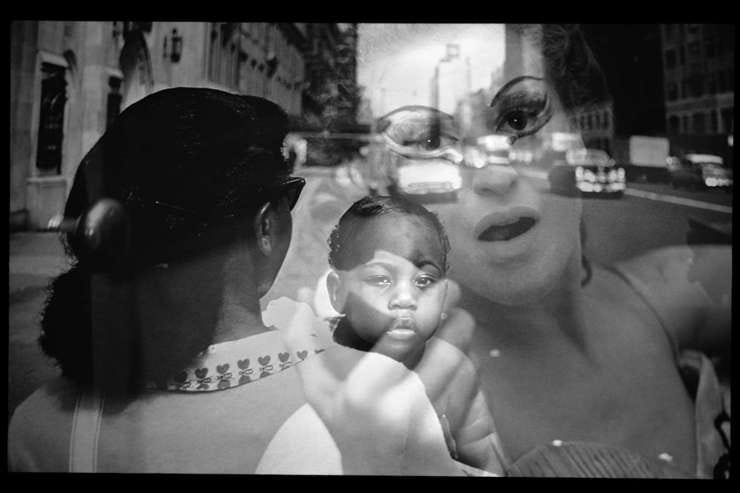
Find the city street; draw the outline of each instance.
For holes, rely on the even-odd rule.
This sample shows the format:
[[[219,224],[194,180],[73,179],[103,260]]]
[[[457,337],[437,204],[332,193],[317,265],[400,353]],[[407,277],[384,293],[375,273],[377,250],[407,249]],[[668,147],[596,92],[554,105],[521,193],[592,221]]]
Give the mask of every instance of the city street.
[[[669,186],[650,184],[628,185],[628,193],[621,199],[587,199],[583,200],[587,234],[587,254],[592,261],[607,263],[632,256],[656,247],[685,243],[689,217],[715,223],[731,222],[732,194],[717,191],[705,192],[672,191]],[[55,366],[42,355],[37,345],[39,313],[43,305],[46,285],[53,276],[63,271],[67,265],[57,235],[50,233],[18,233],[10,235],[9,284],[9,346],[8,413],[36,387],[57,373]],[[293,240],[282,269],[271,291],[263,300],[263,307],[271,300],[284,296],[295,298],[300,287],[312,287],[327,268],[327,239],[332,228],[349,205],[365,194],[360,177],[348,171],[352,167],[344,166],[336,168],[302,168],[295,173],[307,177],[307,185],[293,212]]]

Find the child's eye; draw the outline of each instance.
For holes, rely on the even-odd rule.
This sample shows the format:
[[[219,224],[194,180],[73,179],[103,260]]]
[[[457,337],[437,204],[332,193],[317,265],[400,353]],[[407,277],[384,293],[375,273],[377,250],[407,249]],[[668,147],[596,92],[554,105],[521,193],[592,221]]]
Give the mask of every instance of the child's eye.
[[[416,278],[415,281],[416,288],[423,289],[427,288],[438,281],[435,277],[428,275],[424,275]]]
[[[385,287],[390,286],[391,282],[390,278],[386,276],[380,275],[367,276],[364,281],[368,284],[373,286],[380,287]]]
[[[453,137],[440,134],[426,134],[404,139],[400,144],[405,148],[410,150],[425,151],[430,151],[437,150],[444,147],[448,147],[453,145],[458,141]]]

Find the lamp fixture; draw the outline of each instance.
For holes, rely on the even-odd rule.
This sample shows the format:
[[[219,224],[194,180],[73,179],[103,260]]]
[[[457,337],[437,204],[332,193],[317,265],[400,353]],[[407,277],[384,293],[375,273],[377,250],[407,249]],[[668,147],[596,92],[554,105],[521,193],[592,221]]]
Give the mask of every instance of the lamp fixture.
[[[172,63],[176,63],[180,61],[182,52],[183,39],[176,28],[173,28],[170,34],[164,38],[163,55],[165,58],[169,58]]]

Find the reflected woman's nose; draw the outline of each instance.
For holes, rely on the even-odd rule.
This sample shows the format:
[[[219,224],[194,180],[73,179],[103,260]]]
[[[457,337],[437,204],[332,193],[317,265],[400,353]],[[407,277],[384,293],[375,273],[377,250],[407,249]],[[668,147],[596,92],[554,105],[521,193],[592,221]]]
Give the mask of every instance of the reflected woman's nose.
[[[509,166],[490,164],[478,170],[473,174],[472,185],[474,192],[482,195],[491,194],[505,194],[514,184],[519,176],[516,170]]]

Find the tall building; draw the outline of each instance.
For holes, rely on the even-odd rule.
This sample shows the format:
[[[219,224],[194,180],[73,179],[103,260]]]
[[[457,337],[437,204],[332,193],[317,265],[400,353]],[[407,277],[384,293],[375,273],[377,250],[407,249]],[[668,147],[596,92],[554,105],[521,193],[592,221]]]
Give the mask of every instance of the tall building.
[[[471,92],[471,74],[469,58],[462,59],[459,44],[446,44],[446,54],[437,65],[431,83],[431,106],[449,114],[454,114],[460,101]]]
[[[339,29],[336,24],[88,21],[13,21],[11,25],[10,183],[9,220],[11,229],[44,229],[51,218],[62,211],[79,161],[123,109],[152,92],[175,86],[210,87],[236,93],[262,96],[284,107],[292,122],[300,122],[306,110],[304,102],[313,102],[311,88],[321,88],[326,75],[322,66],[312,65],[318,56],[335,67],[343,82],[335,86],[336,97],[319,107],[321,112],[338,105],[339,114],[355,116],[359,99],[356,83],[356,29]],[[335,36],[337,42],[328,47],[316,40],[327,35]]]
[[[734,133],[734,53],[735,41],[733,24],[662,24],[660,28],[665,85],[665,120],[668,132],[677,153],[689,151],[713,152],[726,156],[731,156],[731,147],[727,138]]]

